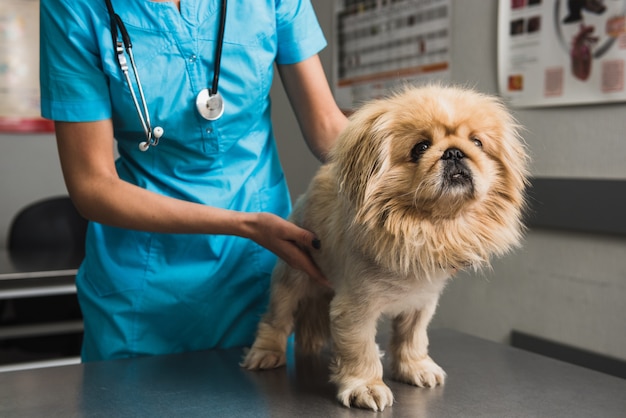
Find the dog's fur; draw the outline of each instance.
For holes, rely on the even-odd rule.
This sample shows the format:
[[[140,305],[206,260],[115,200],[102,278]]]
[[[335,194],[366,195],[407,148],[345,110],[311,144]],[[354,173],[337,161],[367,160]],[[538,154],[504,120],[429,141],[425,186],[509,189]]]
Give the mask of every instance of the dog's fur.
[[[459,269],[478,269],[489,265],[490,257],[504,254],[519,243],[523,232],[521,217],[525,203],[528,157],[515,120],[498,99],[466,88],[429,85],[409,88],[389,97],[367,103],[355,113],[331,152],[329,162],[320,168],[305,195],[298,200],[292,216],[295,223],[316,233],[322,241],[322,249],[312,255],[333,286],[332,290],[322,287],[282,262],[278,263],[273,274],[270,307],[259,326],[256,341],[241,364],[248,369],[266,369],[284,365],[287,336],[295,329],[297,349],[317,353],[331,337],[334,356],[330,379],[338,386],[338,398],[341,404],[381,410],[393,403],[393,395],[382,379],[383,372],[375,339],[377,322],[381,313],[393,317],[390,350],[393,378],[422,388],[444,384],[445,373],[428,355],[427,329],[446,281]]]

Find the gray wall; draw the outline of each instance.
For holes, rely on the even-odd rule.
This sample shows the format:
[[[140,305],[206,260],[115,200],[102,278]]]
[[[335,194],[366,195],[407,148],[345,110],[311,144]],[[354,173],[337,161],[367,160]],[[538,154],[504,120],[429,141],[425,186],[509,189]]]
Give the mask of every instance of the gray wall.
[[[52,134],[23,135],[14,135],[2,134],[0,138],[0,248],[5,247],[10,223],[19,209],[28,204],[46,197],[67,194],[58,160],[56,145]]]
[[[512,328],[626,360],[626,236],[621,238],[532,229],[528,234],[522,249],[494,263],[493,270],[482,275],[460,274],[446,289],[433,325],[454,328],[497,341],[506,341]],[[626,179],[626,104],[616,104],[518,111],[516,115],[527,131],[526,138],[533,157],[533,175],[541,177],[569,177]],[[65,193],[53,138],[49,135],[0,135],[0,237],[5,237],[8,225],[18,208],[40,198]],[[497,0],[454,0],[453,5],[452,77],[455,82],[472,85],[487,93],[497,93],[496,46]],[[279,148],[294,197],[302,193],[318,165],[305,146],[280,86],[274,89],[274,115]],[[312,0],[328,38],[332,39],[332,2],[328,0]],[[332,45],[321,54],[324,66],[331,71]]]

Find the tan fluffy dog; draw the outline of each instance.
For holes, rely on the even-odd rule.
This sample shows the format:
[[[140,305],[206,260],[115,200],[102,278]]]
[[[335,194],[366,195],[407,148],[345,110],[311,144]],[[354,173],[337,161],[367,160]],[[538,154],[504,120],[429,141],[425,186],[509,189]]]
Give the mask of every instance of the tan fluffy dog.
[[[333,290],[324,288],[282,262],[278,262],[273,275],[270,308],[259,325],[257,339],[241,365],[249,369],[266,369],[284,365],[287,336],[295,329],[297,349],[317,353],[331,338],[334,357],[330,378],[338,387],[338,399],[342,404],[381,410],[393,403],[393,395],[382,379],[383,373],[379,350],[375,341],[377,322],[382,313],[392,317],[391,358],[393,378],[420,387],[433,387],[444,383],[445,373],[428,355],[427,329],[446,281],[459,269],[477,269],[488,265],[491,256],[503,254],[519,243],[523,229],[521,218],[524,202],[528,158],[514,119],[497,99],[468,89],[433,85],[420,88],[411,88],[390,97],[368,103],[355,113],[332,151],[329,163],[320,168],[306,193],[297,203],[292,216],[293,222],[316,233],[321,239],[322,249],[312,256],[333,285]]]

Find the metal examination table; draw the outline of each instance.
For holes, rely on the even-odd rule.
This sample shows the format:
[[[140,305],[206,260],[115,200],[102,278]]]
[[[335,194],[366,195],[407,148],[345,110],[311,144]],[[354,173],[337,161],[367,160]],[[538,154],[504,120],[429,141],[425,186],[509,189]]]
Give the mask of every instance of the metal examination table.
[[[7,417],[252,417],[550,417],[580,417],[591,418],[626,417],[626,380],[621,379],[450,330],[432,330],[431,335],[431,355],[448,373],[447,385],[433,389],[421,389],[385,379],[397,398],[394,405],[379,413],[341,406],[335,399],[335,389],[328,381],[328,357],[306,358],[297,356],[290,349],[287,367],[263,372],[249,372],[237,366],[242,354],[241,349],[199,352],[111,361],[0,373],[0,417]]]

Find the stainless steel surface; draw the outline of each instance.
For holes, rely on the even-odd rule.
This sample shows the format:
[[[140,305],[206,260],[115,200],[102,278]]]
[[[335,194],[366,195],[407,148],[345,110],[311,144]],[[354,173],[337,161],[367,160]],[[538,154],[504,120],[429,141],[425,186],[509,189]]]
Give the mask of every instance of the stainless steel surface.
[[[0,252],[0,281],[7,281],[19,279],[33,279],[51,277],[68,276],[72,276],[76,274],[79,261],[71,257],[64,256],[65,253],[34,251],[26,253],[22,252],[11,252],[3,248]]]
[[[6,250],[0,250],[0,299],[14,299],[28,297],[50,296],[77,293],[74,281],[78,265],[76,260],[60,256],[52,252],[12,253]]]
[[[63,358],[30,362],[0,366],[0,373],[14,371],[28,370],[47,367],[56,367],[60,366],[76,364],[80,364],[81,360],[80,357],[70,357],[66,358]]]
[[[238,367],[243,352],[239,349],[187,353],[176,355],[149,357],[4,373],[0,373],[0,417],[58,416],[69,417],[250,417],[571,417],[624,417],[626,412],[626,381],[544,357],[448,330],[433,330],[431,334],[431,355],[448,373],[447,385],[433,389],[422,389],[395,382],[385,377],[396,398],[394,405],[379,413],[341,406],[335,399],[335,387],[328,382],[328,357],[316,358],[298,357],[291,349],[287,367],[263,372],[249,372]]]
[[[7,327],[0,327],[0,340],[14,338],[30,337],[54,335],[82,332],[84,328],[82,320],[67,320],[65,321],[59,321],[48,323],[44,323],[24,325],[19,325]]]

